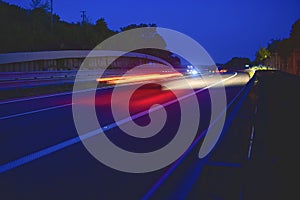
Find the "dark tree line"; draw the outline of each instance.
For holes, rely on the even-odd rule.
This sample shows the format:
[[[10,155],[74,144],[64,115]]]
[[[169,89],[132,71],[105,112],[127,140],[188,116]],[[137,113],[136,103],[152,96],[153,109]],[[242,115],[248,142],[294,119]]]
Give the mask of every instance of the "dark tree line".
[[[269,58],[272,54],[277,53],[281,58],[286,59],[292,54],[294,50],[298,49],[300,52],[300,19],[298,19],[292,26],[290,32],[290,34],[288,38],[280,39],[271,39],[268,44],[267,47],[263,47],[259,49],[256,53],[256,58],[255,63],[258,64],[263,64],[265,60]]]
[[[223,68],[235,70],[244,69],[246,65],[251,65],[252,63],[250,59],[249,58],[237,57],[233,57],[233,58],[223,65],[222,66]]]
[[[145,27],[156,27],[156,24],[131,24],[125,27],[121,27],[119,31],[110,30],[104,18],[98,19],[95,24],[89,22],[79,23],[69,23],[61,20],[57,14],[51,15],[50,8],[47,0],[44,4],[41,0],[32,0],[31,5],[32,9],[24,9],[14,5],[11,5],[0,0],[0,53],[36,51],[67,50],[90,50],[94,48],[104,40],[120,32],[126,31],[131,29]],[[180,65],[180,60],[170,52],[151,49],[146,50],[142,49],[137,52],[145,53],[162,58],[176,65]],[[164,50],[166,46],[162,37],[154,30],[155,33],[147,34],[154,36],[157,41],[161,44]],[[154,38],[148,37],[147,39],[152,39]]]
[[[92,49],[96,45],[108,37],[118,33],[109,29],[104,19],[102,18],[97,21],[96,24],[92,24],[68,23],[60,20],[59,15],[53,15],[53,26],[51,26],[51,15],[47,8],[43,5],[37,6],[40,4],[34,5],[34,9],[28,10],[0,1],[0,25],[1,29],[0,34],[0,53],[12,52],[31,51],[54,50],[83,49]]]
[[[298,19],[292,26],[290,32],[290,34],[288,38],[280,39],[271,39],[268,44],[267,47],[261,47],[255,54],[255,60],[252,61],[248,58],[233,57],[231,60],[224,64],[218,64],[222,67],[230,69],[240,69],[244,68],[246,64],[253,65],[257,65],[264,64],[264,61],[269,58],[272,54],[277,53],[281,58],[286,59],[292,54],[295,49],[299,49],[297,50],[300,51],[300,19]]]
[[[271,53],[277,53],[283,57],[285,58],[287,57],[296,49],[300,50],[300,19],[298,19],[292,26],[289,38],[281,39],[282,40],[277,39],[277,40],[272,39],[269,43],[267,48],[270,52]]]

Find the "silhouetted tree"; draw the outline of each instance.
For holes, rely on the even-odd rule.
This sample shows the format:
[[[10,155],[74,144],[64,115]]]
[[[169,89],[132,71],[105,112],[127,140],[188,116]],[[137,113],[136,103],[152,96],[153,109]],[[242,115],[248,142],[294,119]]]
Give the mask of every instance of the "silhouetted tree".
[[[255,61],[260,64],[263,64],[266,59],[270,57],[270,53],[271,54],[269,50],[264,47],[260,48],[256,53],[256,57]]]
[[[27,51],[60,50],[79,49],[92,49],[105,39],[119,32],[117,31],[110,30],[104,18],[98,19],[95,24],[89,23],[82,25],[79,23],[68,23],[60,20],[59,16],[54,14],[53,19],[55,26],[51,27],[51,14],[48,9],[49,7],[48,0],[30,0],[31,11],[4,2],[0,0],[0,53]],[[130,41],[126,42],[139,46],[149,46],[149,48],[143,49],[138,49],[137,52],[144,53],[162,58],[177,66],[180,61],[176,56],[166,50],[166,44],[163,38],[157,33],[155,24],[146,24],[142,23],[137,25],[133,24],[121,28],[121,32],[135,28],[145,27],[146,29],[138,31],[136,35],[128,37]],[[154,42],[159,45],[162,50],[152,49],[150,44]],[[120,45],[122,41],[116,41],[114,45],[114,50],[123,45]],[[126,48],[119,50],[126,50]]]
[[[113,31],[109,29],[106,22],[104,18],[101,18],[96,21],[95,30],[97,34],[97,43],[99,43],[106,39],[107,38],[117,33],[116,31]]]
[[[279,46],[282,40],[276,39],[271,39],[269,42],[267,49],[270,53],[274,53],[278,51]]]
[[[49,11],[50,9],[49,1],[47,0],[44,1],[40,0],[31,0],[30,5],[33,10],[36,9],[40,8],[41,9],[46,10],[44,11]]]
[[[293,46],[293,48],[298,48],[300,51],[300,19],[298,19],[292,26],[292,28],[290,34],[290,38],[292,42]]]
[[[95,25],[91,24],[86,24],[82,28],[80,24],[68,23],[60,20],[59,16],[54,14],[53,19],[55,26],[51,30],[51,15],[46,8],[47,7],[46,0],[33,0],[31,3],[32,10],[28,10],[0,1],[0,27],[1,25],[0,34],[0,52],[36,51],[47,50],[83,49],[92,49],[100,42],[109,37],[117,33],[118,32],[108,29],[106,22],[103,18]]]
[[[290,33],[290,37],[288,38],[283,39],[279,40],[280,39],[273,40],[275,39],[270,40],[270,41],[267,48],[265,49],[259,49],[256,54],[256,58],[255,62],[258,63],[263,63],[263,60],[264,62],[266,56],[269,57],[271,53],[278,53],[282,60],[283,59],[287,59],[295,49],[296,49],[300,50],[300,19],[298,19],[292,26]]]
[[[142,23],[138,25],[136,24],[131,24],[127,26],[123,27],[120,28],[121,31],[124,31],[137,28],[153,27],[157,27],[157,25],[155,24],[146,24]]]
[[[247,65],[251,65],[251,62],[249,58],[235,57],[232,58],[232,59],[223,65],[223,67],[230,70],[234,70],[245,69],[246,64]]]

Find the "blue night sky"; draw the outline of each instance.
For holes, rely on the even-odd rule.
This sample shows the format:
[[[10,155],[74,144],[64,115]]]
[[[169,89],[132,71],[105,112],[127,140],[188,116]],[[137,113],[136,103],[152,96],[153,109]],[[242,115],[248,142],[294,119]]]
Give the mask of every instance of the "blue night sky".
[[[80,11],[85,10],[88,17],[93,24],[98,19],[102,17],[105,19],[110,29],[119,31],[121,27],[131,24],[150,23],[154,23],[158,26],[179,31],[191,37],[200,43],[209,53],[215,62],[222,63],[226,62],[235,56],[240,57],[249,57],[252,61],[255,57],[255,53],[259,48],[267,45],[270,39],[282,39],[288,37],[292,25],[296,20],[300,18],[300,0],[294,0],[222,0],[175,0],[171,1],[153,0],[149,1],[131,0],[124,1],[118,0],[109,0],[105,1],[95,0],[74,0],[70,1],[54,0],[54,12],[61,17],[61,20],[69,22],[77,22],[81,21],[81,15]],[[18,5],[25,8],[30,8],[30,0],[2,0],[5,2]]]

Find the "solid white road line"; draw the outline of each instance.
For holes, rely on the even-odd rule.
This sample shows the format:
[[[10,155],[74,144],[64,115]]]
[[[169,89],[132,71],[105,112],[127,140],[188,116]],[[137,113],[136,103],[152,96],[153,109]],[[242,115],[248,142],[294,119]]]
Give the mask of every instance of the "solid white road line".
[[[102,90],[117,87],[124,87],[130,85],[145,83],[151,83],[148,81],[144,81],[146,82],[131,83],[120,85],[111,86],[107,86],[99,88],[95,88],[82,90],[66,92],[58,93],[54,94],[44,95],[32,97],[23,98],[6,101],[1,102],[0,100],[0,105],[2,105],[7,104],[20,102],[33,100],[47,98],[59,96],[69,95],[74,93],[87,92],[95,90],[97,90],[95,91]],[[203,73],[202,75],[204,75]]]
[[[51,107],[41,109],[32,111],[10,115],[6,116],[0,117],[0,120],[10,119],[11,118],[18,117],[26,115],[33,114],[40,112],[56,109],[69,106],[73,104],[71,103],[72,104],[67,104]],[[30,100],[44,98],[57,96],[61,95],[65,95],[72,94],[72,92],[67,92],[69,93],[60,94],[56,94],[44,96],[36,97],[25,99],[13,100],[8,102],[4,102],[0,103],[0,105],[3,104],[18,102],[23,101],[28,101]],[[235,72],[234,75],[233,75],[213,84],[201,89],[196,91],[195,93],[198,93],[210,88],[223,82],[225,82],[230,79],[238,75]],[[179,98],[179,100],[186,98],[194,94],[193,92],[193,94],[189,94]],[[86,90],[76,91],[77,92],[86,92],[94,90],[95,89],[90,89]],[[109,86],[105,88],[98,88],[97,90],[110,88],[114,86]],[[171,103],[175,103],[173,102],[168,102]]]
[[[40,158],[50,154],[58,151],[87,139],[99,134],[103,133],[103,131],[107,131],[119,125],[117,124],[123,124],[133,119],[144,116],[144,115],[159,109],[151,109],[153,110],[148,110],[137,114],[131,117],[124,119],[119,122],[115,122],[106,126],[101,130],[94,130],[76,137],[67,140],[53,145],[44,149],[31,153],[27,154],[27,155],[11,161],[5,164],[1,165],[0,166],[0,174],[13,169]],[[73,105],[71,104],[66,104],[68,105],[64,105],[45,109],[14,115],[17,116],[21,116],[26,114],[30,114],[52,109],[61,108],[63,107]],[[180,98],[180,100],[183,99],[187,98],[192,95],[193,94],[196,94],[200,92],[205,90],[206,89],[201,89],[193,93],[191,93],[191,95],[186,95]],[[177,101],[173,100],[162,105],[167,106]],[[232,76],[221,81],[217,83],[218,84],[236,76],[236,74]],[[216,84],[214,84],[209,87],[212,87]],[[157,108],[161,108],[163,107],[159,107]],[[10,116],[13,117],[15,116]]]
[[[33,114],[45,111],[52,110],[65,107],[73,105],[72,104],[72,103],[70,104],[66,104],[57,106],[51,107],[46,108],[32,111],[21,113],[10,115],[2,117],[0,117],[0,120],[10,119],[11,118],[18,117],[26,115]]]
[[[248,161],[251,157],[252,149],[254,137],[254,133],[255,131],[254,126],[252,126],[252,130],[249,144],[248,155]]]

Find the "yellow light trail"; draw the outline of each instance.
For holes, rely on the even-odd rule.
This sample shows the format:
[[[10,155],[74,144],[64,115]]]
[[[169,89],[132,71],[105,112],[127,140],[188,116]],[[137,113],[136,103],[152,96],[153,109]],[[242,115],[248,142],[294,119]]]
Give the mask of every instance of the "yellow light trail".
[[[134,82],[147,81],[161,79],[175,77],[184,76],[180,73],[169,73],[167,74],[142,74],[138,75],[122,76],[109,77],[101,78],[96,79],[97,82],[105,82],[109,84],[118,84]]]

